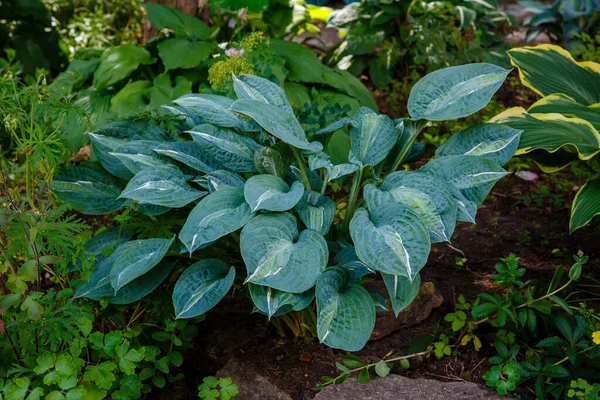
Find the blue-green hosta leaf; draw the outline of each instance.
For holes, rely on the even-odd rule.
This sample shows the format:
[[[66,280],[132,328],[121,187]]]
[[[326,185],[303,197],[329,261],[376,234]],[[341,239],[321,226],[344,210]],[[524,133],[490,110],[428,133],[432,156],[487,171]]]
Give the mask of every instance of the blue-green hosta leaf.
[[[350,131],[351,145],[351,150],[350,161],[354,163],[358,163],[361,167],[366,165],[375,166],[385,159],[396,143],[398,136],[393,122],[387,115],[378,115],[373,113],[364,115],[358,127],[351,127]]]
[[[319,340],[330,347],[350,351],[357,351],[363,348],[369,339],[375,324],[376,311],[374,302],[369,292],[359,284],[350,280],[348,272],[341,267],[327,268],[318,279],[316,287],[317,321],[317,330]]]
[[[400,275],[393,275],[382,273],[383,278],[392,302],[392,307],[396,316],[413,302],[419,292],[421,284],[421,279],[419,273],[412,282],[405,277]]]
[[[260,101],[249,99],[241,99],[236,101],[231,105],[230,110],[251,118],[270,134],[287,143],[299,149],[314,151],[313,152],[322,150],[322,145],[318,142],[309,143],[305,133],[300,124],[295,117],[288,114],[284,111],[277,107]]]
[[[126,243],[130,238],[130,234],[117,227],[113,227],[105,230],[95,236],[85,244],[85,249],[87,253],[98,255],[106,248],[111,248],[116,249],[120,245]]]
[[[350,223],[350,233],[355,246],[358,257],[371,268],[386,273],[404,276],[413,281],[417,274],[426,263],[430,250],[430,235],[422,219],[407,206],[391,203],[368,211],[362,208],[357,209]]]
[[[113,261],[109,275],[110,283],[114,290],[117,291],[135,279],[141,276],[150,270],[161,261],[169,249],[175,238],[170,239],[154,239],[138,240],[126,243],[124,246],[128,245],[126,249]]]
[[[304,193],[304,187],[302,183],[298,182],[294,182],[291,187],[282,179],[275,175],[256,175],[248,179],[244,187],[244,195],[253,212],[258,210],[277,211],[287,211],[294,207],[300,200]]]
[[[242,230],[240,238],[241,251],[248,273],[246,281],[256,284],[292,293],[301,293],[311,288],[316,282],[317,278],[326,266],[328,259],[328,250],[326,241],[320,234],[315,231],[308,229],[299,234],[295,217],[288,213],[271,213],[257,216],[250,220]]]
[[[204,245],[211,243],[224,236],[243,227],[253,215],[250,209],[249,204],[245,201],[243,189],[235,187],[226,187],[210,194],[199,202],[189,215],[182,229],[179,234],[179,239],[183,242],[190,253]]]
[[[177,261],[163,260],[149,271],[119,289],[114,296],[107,298],[113,304],[129,304],[137,301],[154,291],[167,277],[173,270]]]
[[[229,129],[219,128],[209,124],[205,124],[194,127],[189,132],[192,138],[204,151],[208,164],[220,166],[220,169],[225,169],[237,172],[253,172],[257,170],[254,163],[254,152],[262,147],[250,138],[240,135]]]
[[[248,285],[250,294],[256,308],[260,312],[268,316],[269,318],[283,315],[291,311],[298,311],[307,307],[315,299],[314,290],[311,289],[303,293],[298,294],[280,291],[272,288],[249,283]]]
[[[318,135],[332,133],[348,125],[352,127],[359,128],[362,120],[365,116],[370,115],[377,115],[373,110],[367,107],[360,107],[356,113],[353,117],[346,117],[342,118],[326,127],[315,133]]]
[[[517,149],[522,131],[514,129],[506,125],[489,123],[478,125],[452,135],[449,139],[436,150],[436,158],[453,155],[469,155],[487,158],[502,166],[509,161]]]
[[[305,191],[303,196],[296,206],[296,211],[302,221],[308,229],[311,229],[316,231],[323,235],[327,234],[334,219],[336,208],[335,203],[329,197],[313,191]]]
[[[137,140],[169,141],[173,139],[169,133],[158,126],[146,120],[124,120],[110,123],[106,125],[102,128],[95,131],[96,134],[130,141]]]
[[[466,155],[458,155],[456,156],[450,156],[434,159],[420,169],[421,172],[432,174],[447,184],[459,190],[464,197],[477,205],[481,204],[496,182],[508,174],[505,170],[492,160],[476,156]]]
[[[460,118],[468,116],[478,111],[487,105],[493,95],[502,84],[510,71],[492,64],[478,63],[446,68],[435,71],[425,76],[414,85],[411,91],[408,102],[408,112],[414,120],[422,119],[433,121],[440,121]]]
[[[295,164],[291,165],[285,178],[286,182],[292,184],[296,182],[304,183],[304,179],[300,170]],[[309,180],[311,184],[311,188],[322,188],[323,182],[318,174],[312,170],[308,170]]]
[[[259,173],[264,174],[271,174],[283,178],[285,177],[294,158],[290,147],[283,142],[277,142],[274,146],[268,147],[262,147],[254,152],[254,163]]]
[[[260,129],[253,121],[244,120],[240,118],[228,108],[233,104],[233,100],[221,96],[206,94],[191,94],[180,97],[173,102],[185,109],[205,122],[219,127],[230,128],[237,128],[243,131],[250,131],[254,132]]]
[[[251,99],[272,105],[282,110],[294,118],[294,112],[282,88],[276,84],[266,79],[253,75],[241,75],[238,77],[233,76],[234,89],[239,99]]]
[[[417,172],[398,171],[388,175],[382,185],[382,190],[389,192],[393,195],[394,199],[411,207],[425,222],[430,230],[432,242],[440,241],[449,241],[455,228],[457,217],[457,204],[451,192],[445,184],[434,176]]]
[[[165,114],[173,117],[177,118],[177,125],[178,130],[184,131],[192,128],[203,123],[203,122],[199,117],[180,106],[171,106],[163,105],[162,108]]]
[[[356,250],[353,246],[349,246],[342,249],[336,256],[335,261],[337,265],[349,272],[351,281],[360,282],[364,276],[370,274],[375,273],[375,270],[372,269],[360,260],[356,254]]]
[[[159,206],[151,204],[147,204],[145,203],[143,204],[139,204],[138,210],[145,215],[152,216],[162,215],[163,214],[171,210],[171,208],[169,207]]]
[[[157,167],[167,167],[172,165],[169,161],[169,159],[156,153],[153,149],[161,145],[163,143],[155,141],[137,140],[125,144],[115,149],[114,151],[109,153],[111,156],[115,157],[128,169],[134,174],[149,168],[153,169]]]
[[[188,185],[182,172],[177,167],[157,167],[152,169],[144,169],[134,176],[129,182],[119,197],[122,198],[130,199],[140,203],[173,208],[181,208],[208,193],[197,190]]]
[[[180,142],[175,142],[165,143],[160,145],[153,150],[157,153],[172,158],[198,171],[206,173],[215,170],[218,166],[213,163],[211,158],[207,156],[205,149],[195,142],[189,141],[182,141]]]
[[[244,188],[246,182],[243,178],[236,174],[232,172],[221,170],[215,170],[206,175],[205,176],[208,190],[212,193],[222,189],[226,187],[231,187]]]
[[[123,163],[119,158],[111,154],[113,152],[119,147],[129,142],[125,140],[93,133],[89,134],[94,151],[95,154],[103,168],[113,175],[121,179],[126,180],[131,179],[134,175]]]
[[[122,188],[122,183],[95,164],[91,163],[86,163],[79,166],[73,166],[58,173],[54,178],[51,184],[52,191],[62,200],[81,213],[94,215],[107,214],[117,210],[127,203],[126,199],[119,198]]]
[[[235,278],[235,268],[218,259],[204,259],[190,266],[181,276],[176,283],[172,297],[175,310],[176,318],[192,318],[207,312],[211,309],[225,296],[232,286]]]
[[[323,152],[317,152],[309,155],[308,164],[309,162],[309,168],[314,171],[318,169],[324,168],[328,171],[326,177],[328,182],[335,179],[354,173],[359,167],[355,164],[347,163],[336,165],[334,165],[331,163],[329,155]]]

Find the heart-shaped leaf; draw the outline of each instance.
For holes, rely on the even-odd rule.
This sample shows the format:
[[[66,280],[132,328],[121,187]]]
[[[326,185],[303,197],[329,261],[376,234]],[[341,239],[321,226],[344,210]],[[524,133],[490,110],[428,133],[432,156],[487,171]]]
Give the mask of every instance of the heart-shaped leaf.
[[[267,287],[249,283],[248,286],[251,297],[258,311],[268,316],[269,318],[283,315],[291,311],[298,311],[308,307],[315,297],[313,289],[309,290],[303,293],[297,294],[285,292]]]
[[[206,259],[198,262],[189,267],[181,276],[176,283],[172,297],[175,310],[176,318],[192,318],[202,314],[210,310],[225,296],[232,286],[235,278],[235,267],[230,267],[223,261],[216,259]]]
[[[157,167],[152,169],[145,169],[136,174],[130,181],[119,197],[137,201],[143,204],[151,204],[164,207],[177,208],[183,207],[208,193],[196,190],[188,185],[182,172],[177,167]]]
[[[206,94],[189,94],[174,100],[174,103],[180,106],[207,123],[220,127],[229,128],[237,128],[244,131],[258,131],[259,127],[254,122],[241,119],[228,108],[233,104],[233,100],[221,96]]]
[[[161,31],[167,29],[171,31],[178,37],[186,37],[204,40],[211,38],[213,30],[210,28],[199,19],[183,11],[160,4],[150,3],[143,3],[148,19],[157,31]]]
[[[430,239],[429,233],[424,223],[418,215],[407,206],[392,203],[368,211],[362,208],[357,209],[350,223],[350,233],[355,246],[358,257],[371,268],[385,273],[404,276],[412,281],[426,262],[430,251]]]
[[[243,227],[253,215],[248,204],[245,200],[244,195],[244,190],[236,187],[226,187],[210,194],[199,202],[189,215],[182,229],[179,234],[179,238],[184,244],[190,253],[201,247]]]
[[[328,197],[317,192],[311,191],[306,191],[301,199],[296,206],[296,210],[300,218],[307,228],[314,230],[323,235],[327,234],[334,219],[336,208],[335,203]]]
[[[158,53],[167,71],[179,68],[194,68],[199,66],[210,58],[211,55],[218,51],[216,44],[213,42],[193,40],[185,38],[171,38],[160,41],[157,46]]]
[[[137,46],[133,44],[122,44],[122,45],[107,48],[103,53],[98,66],[94,73],[93,83],[97,90],[103,90],[124,79],[137,69],[140,64],[152,64],[155,60],[147,50],[143,47]]]
[[[385,115],[369,114],[364,115],[360,121],[358,127],[351,127],[350,131],[351,145],[351,150],[350,161],[358,164],[362,167],[367,165],[374,166],[378,164],[385,159],[394,146],[398,139],[398,135],[393,122],[390,118]]]
[[[180,142],[175,142],[165,143],[160,145],[153,150],[157,153],[172,158],[198,171],[206,173],[218,169],[218,165],[213,164],[203,148],[195,142],[189,141],[182,141]]]
[[[250,178],[246,183],[244,189],[244,195],[253,212],[258,210],[277,211],[287,211],[294,207],[300,200],[304,193],[304,187],[302,183],[298,182],[294,182],[291,187],[282,179],[273,175],[266,175],[256,175]]]
[[[356,351],[362,349],[369,339],[375,324],[376,311],[374,302],[370,294],[361,285],[350,280],[348,272],[339,267],[325,269],[318,280],[316,287],[317,319],[317,330],[319,340],[328,346],[348,351]]]
[[[319,275],[326,265],[328,260],[328,251],[327,244],[323,237],[315,231],[308,229],[299,234],[297,228],[295,217],[288,213],[271,213],[257,216],[249,221],[243,229],[240,238],[241,251],[248,273],[246,281],[291,293],[301,293],[313,287]]]
[[[487,158],[495,162],[500,165],[503,165],[510,160],[517,149],[522,131],[517,130],[505,125],[499,124],[481,124],[457,133],[453,135],[436,150],[436,158],[453,155],[469,155]]]
[[[382,273],[383,278],[392,302],[392,307],[396,316],[413,302],[419,292],[421,284],[421,279],[419,274],[411,281],[406,277],[399,275],[393,275]]]
[[[272,105],[282,110],[289,115],[294,117],[294,112],[283,90],[276,84],[266,79],[253,75],[241,75],[238,77],[233,76],[234,89],[239,99],[251,99]]]
[[[414,120],[422,119],[433,121],[440,121],[460,118],[468,116],[478,111],[487,105],[494,94],[502,84],[510,71],[492,64],[483,63],[475,64],[475,63],[441,69],[428,74],[417,82],[412,88],[408,102],[408,112]]]

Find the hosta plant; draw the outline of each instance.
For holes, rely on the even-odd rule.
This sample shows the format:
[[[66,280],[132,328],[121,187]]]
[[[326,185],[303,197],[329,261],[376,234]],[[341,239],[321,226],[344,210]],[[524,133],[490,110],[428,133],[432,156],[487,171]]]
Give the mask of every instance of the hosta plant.
[[[576,62],[566,50],[554,45],[541,45],[534,47],[526,47],[510,50],[509,55],[514,66],[518,68],[522,83],[543,97],[527,110],[520,107],[511,108],[496,116],[495,121],[523,131],[517,154],[527,154],[546,172],[555,172],[575,163],[581,163],[590,173],[590,179],[579,190],[572,204],[570,220],[570,228],[571,232],[589,223],[600,211],[600,180],[598,176],[599,170],[596,157],[600,151],[600,64],[592,62]]]
[[[467,117],[486,105],[509,71],[490,64],[474,64],[440,70],[425,77],[414,86],[408,103],[410,117],[394,121],[367,108],[307,136],[279,85],[249,74],[233,78],[237,100],[199,93],[178,98],[169,111],[180,116],[179,131],[169,133],[146,121],[118,121],[90,134],[97,161],[62,170],[51,185],[55,193],[78,211],[89,214],[106,214],[128,206],[172,225],[169,231],[148,239],[115,235],[96,237],[94,247],[103,255],[87,283],[78,288],[77,295],[117,303],[131,303],[150,293],[171,274],[178,276],[172,296],[175,318],[190,318],[206,312],[216,305],[236,282],[246,284],[256,310],[270,317],[316,305],[318,338],[330,347],[356,351],[365,345],[374,327],[376,306],[373,297],[360,283],[365,274],[380,273],[388,287],[393,309],[397,313],[413,301],[420,286],[419,272],[426,263],[432,243],[450,240],[457,221],[474,222],[476,210],[496,182],[508,173],[500,166],[510,159],[518,144],[520,131],[502,125],[484,124],[458,133],[437,150],[436,158],[414,172],[399,167],[409,158],[418,158],[420,147],[414,141],[427,122]],[[350,150],[342,163],[333,163],[329,153],[345,146]],[[334,193],[330,188],[352,175],[350,190]],[[344,208],[342,221],[335,211]]]

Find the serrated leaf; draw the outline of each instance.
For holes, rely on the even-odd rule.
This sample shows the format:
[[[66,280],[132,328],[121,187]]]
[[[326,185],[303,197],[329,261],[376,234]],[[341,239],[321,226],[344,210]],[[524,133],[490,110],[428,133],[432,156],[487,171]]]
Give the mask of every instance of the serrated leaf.
[[[303,196],[296,206],[296,211],[298,215],[307,228],[314,230],[323,235],[327,234],[334,219],[336,210],[335,203],[328,197],[317,192],[311,191],[305,191]]]
[[[245,183],[244,190],[244,195],[247,202],[250,205],[252,212],[259,210],[276,211],[287,211],[294,207],[300,200],[304,193],[304,185],[299,182],[294,182],[291,187],[282,179],[273,175],[256,175],[252,177]]]

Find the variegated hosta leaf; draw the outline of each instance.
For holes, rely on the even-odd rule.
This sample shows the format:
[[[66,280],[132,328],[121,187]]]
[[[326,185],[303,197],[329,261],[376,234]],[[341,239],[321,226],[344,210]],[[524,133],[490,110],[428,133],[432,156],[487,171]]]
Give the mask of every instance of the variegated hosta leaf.
[[[587,106],[578,103],[569,97],[563,94],[552,94],[539,100],[528,109],[528,114],[541,114],[558,113],[568,117],[573,117],[585,120],[592,124],[597,131],[600,131],[600,103],[597,103]]]
[[[489,123],[475,126],[454,134],[443,144],[436,151],[436,158],[453,155],[469,155],[478,156],[490,159],[500,165],[503,165],[510,160],[518,147],[521,134],[521,131],[517,130],[505,125]]]
[[[322,150],[322,145],[318,142],[309,143],[305,133],[300,124],[294,116],[288,114],[284,111],[277,107],[260,101],[249,99],[241,99],[236,101],[232,104],[230,109],[235,112],[246,116],[252,119],[262,127],[265,131],[283,141],[297,148],[305,150],[316,151]]]
[[[449,241],[454,231],[458,215],[457,210],[458,204],[445,183],[433,176],[414,171],[398,171],[386,176],[381,189],[392,194],[395,200],[410,206],[423,220],[427,224],[430,231],[432,242],[443,241]],[[427,199],[421,198],[426,195]],[[433,205],[433,210],[429,205]]]
[[[540,46],[515,48],[508,51],[512,64],[518,68],[522,82],[537,93],[543,96],[561,93],[566,95],[583,105],[588,105],[600,102],[600,64],[592,62],[576,62],[569,52],[556,45],[545,44]]]
[[[114,296],[107,298],[111,304],[130,304],[138,301],[156,289],[161,284],[173,270],[177,262],[176,260],[163,260],[150,270],[119,289]]]
[[[486,158],[476,156],[464,155],[457,155],[438,158],[431,161],[420,169],[420,172],[432,174],[448,185],[458,189],[463,196],[468,200],[478,205],[482,203],[496,182],[508,174],[510,174],[496,163]]]
[[[600,214],[600,178],[588,180],[581,188],[576,195],[571,208],[570,225],[570,233],[588,224],[596,215]]]
[[[354,173],[358,168],[357,164],[347,163],[336,165],[334,165],[331,163],[329,155],[323,152],[317,152],[309,155],[308,164],[309,162],[309,168],[313,171],[318,169],[325,168],[327,171],[326,178],[328,182],[335,179]]]
[[[311,288],[316,282],[317,278],[326,266],[328,259],[328,250],[326,241],[320,234],[315,231],[308,229],[298,234],[297,226],[295,217],[288,213],[271,213],[257,216],[250,220],[243,229],[240,238],[240,248],[248,273],[247,282],[270,287],[283,291],[294,293],[301,293]]]
[[[182,107],[198,117],[205,122],[219,127],[230,128],[236,128],[241,130],[254,132],[260,129],[253,121],[244,120],[239,117],[229,109],[234,101],[226,97],[207,94],[188,94],[177,99],[173,102]]]
[[[171,106],[163,105],[162,109],[166,115],[172,116],[176,118],[177,124],[177,128],[182,131],[190,129],[204,122],[197,116],[191,113],[187,110],[182,107],[178,106]]]
[[[203,124],[195,127],[188,132],[196,143],[201,146],[206,157],[206,162],[220,169],[225,169],[236,172],[252,172],[256,171],[254,163],[254,152],[262,147],[250,138],[239,134],[229,129],[219,128],[209,124]]]
[[[201,247],[243,227],[253,215],[248,204],[245,200],[244,195],[244,190],[236,187],[225,187],[207,196],[198,203],[191,212],[179,234],[179,239],[183,242],[190,253]]]
[[[187,269],[183,273],[176,283],[172,297],[176,318],[192,318],[207,312],[211,309],[225,296],[232,286],[235,278],[235,268],[218,259],[205,259],[195,263]]]
[[[360,260],[356,254],[355,247],[353,246],[349,246],[343,248],[336,256],[335,261],[338,266],[344,269],[348,272],[350,276],[350,280],[356,282],[360,282],[364,276],[370,274],[375,273],[375,270],[372,269]]]
[[[113,289],[117,291],[135,279],[141,276],[150,270],[161,261],[169,249],[175,238],[169,239],[154,239],[138,240],[126,243],[118,248],[126,247],[114,261],[111,267],[109,275],[110,283]]]
[[[253,75],[249,75],[245,74],[238,77],[233,76],[234,89],[239,99],[251,99],[272,105],[282,110],[292,117],[294,116],[294,112],[282,88],[276,84],[266,79]]]
[[[190,141],[180,141],[178,142],[171,142],[162,144],[154,149],[155,152],[161,155],[169,157],[182,163],[198,171],[205,173],[218,169],[219,166],[211,162],[211,158],[207,156],[205,149],[201,147],[198,143]]]
[[[396,316],[404,309],[412,303],[418,294],[421,284],[421,279],[419,273],[412,282],[405,277],[400,275],[393,275],[382,273],[383,278],[392,302],[392,307]]]
[[[461,118],[471,115],[486,106],[494,94],[502,84],[510,71],[492,64],[483,63],[469,64],[441,69],[433,72],[425,76],[414,85],[411,91],[408,102],[408,112],[414,120],[422,119],[433,121],[440,121]]]
[[[398,135],[393,122],[387,115],[365,114],[357,127],[350,128],[351,148],[350,161],[358,164],[362,167],[367,165],[374,166],[384,160],[394,146],[398,139]]]
[[[316,287],[317,319],[317,331],[320,342],[330,347],[350,351],[356,351],[362,349],[369,339],[375,324],[376,311],[374,302],[369,292],[358,283],[349,280],[349,273],[341,267],[333,267],[325,270],[318,279]]]
[[[587,121],[577,118],[568,118],[559,114],[530,114],[520,107],[516,107],[507,110],[493,118],[492,122],[500,123],[523,131],[516,155],[526,154],[535,150],[543,150],[553,153],[562,148],[573,155],[570,161],[578,159],[588,160],[600,152],[600,133]],[[561,168],[550,168],[549,171],[554,171]]]
[[[256,308],[260,312],[268,316],[269,318],[283,315],[291,311],[298,311],[308,307],[315,297],[313,288],[303,293],[298,294],[280,291],[272,288],[249,283],[248,285],[250,294]]]
[[[172,140],[172,135],[155,124],[147,120],[137,119],[139,120],[127,120],[112,122],[97,130],[93,133],[104,136],[121,139],[128,141],[140,140],[161,141],[163,142]]]
[[[102,135],[94,133],[89,133],[94,152],[100,163],[108,172],[117,177],[124,180],[128,180],[132,178],[134,174],[127,168],[119,158],[111,154],[113,152],[119,147],[129,142],[125,141],[127,140]]]
[[[274,211],[287,211],[294,207],[300,200],[304,193],[304,187],[302,183],[298,182],[294,182],[291,187],[282,179],[275,175],[253,175],[246,183],[244,187],[244,195],[248,204],[250,204],[252,212],[259,210]]]
[[[178,208],[183,207],[208,193],[197,190],[188,185],[182,172],[177,167],[157,167],[152,169],[144,169],[134,176],[120,195],[120,198],[130,199],[140,203],[173,208]]]
[[[373,110],[367,107],[360,107],[356,114],[352,117],[345,117],[316,132],[317,135],[332,133],[348,125],[352,127],[359,128],[362,121],[365,116],[370,115],[377,115]]]
[[[409,280],[413,280],[426,262],[430,251],[430,236],[425,224],[419,216],[407,206],[396,203],[391,203],[368,211],[362,208],[357,209],[350,223],[350,233],[355,246],[358,257],[372,269],[391,274],[406,276]]]
[[[209,173],[204,177],[206,181],[206,188],[212,193],[222,189],[226,187],[231,187],[244,188],[245,184],[245,180],[237,174],[235,173],[223,170],[216,170]]]
[[[54,178],[50,186],[53,192],[61,199],[78,211],[87,214],[95,215],[106,214],[117,210],[127,203],[126,199],[119,198],[122,188],[122,183],[102,169],[100,166],[94,163],[85,163],[79,166],[74,166],[60,171]]]
[[[254,153],[254,163],[259,173],[264,174],[269,174],[277,176],[281,178],[285,177],[294,158],[290,148],[285,142],[279,142],[274,145],[275,146],[258,148]]]
[[[305,191],[303,196],[296,206],[296,211],[302,221],[308,229],[311,229],[316,231],[323,235],[327,234],[334,219],[336,208],[335,203],[329,197],[313,191]]]
[[[134,174],[136,174],[142,170],[149,168],[166,167],[173,165],[169,161],[169,159],[155,152],[154,149],[161,145],[163,142],[140,140],[127,143],[117,148],[108,154],[115,157],[128,169]]]

